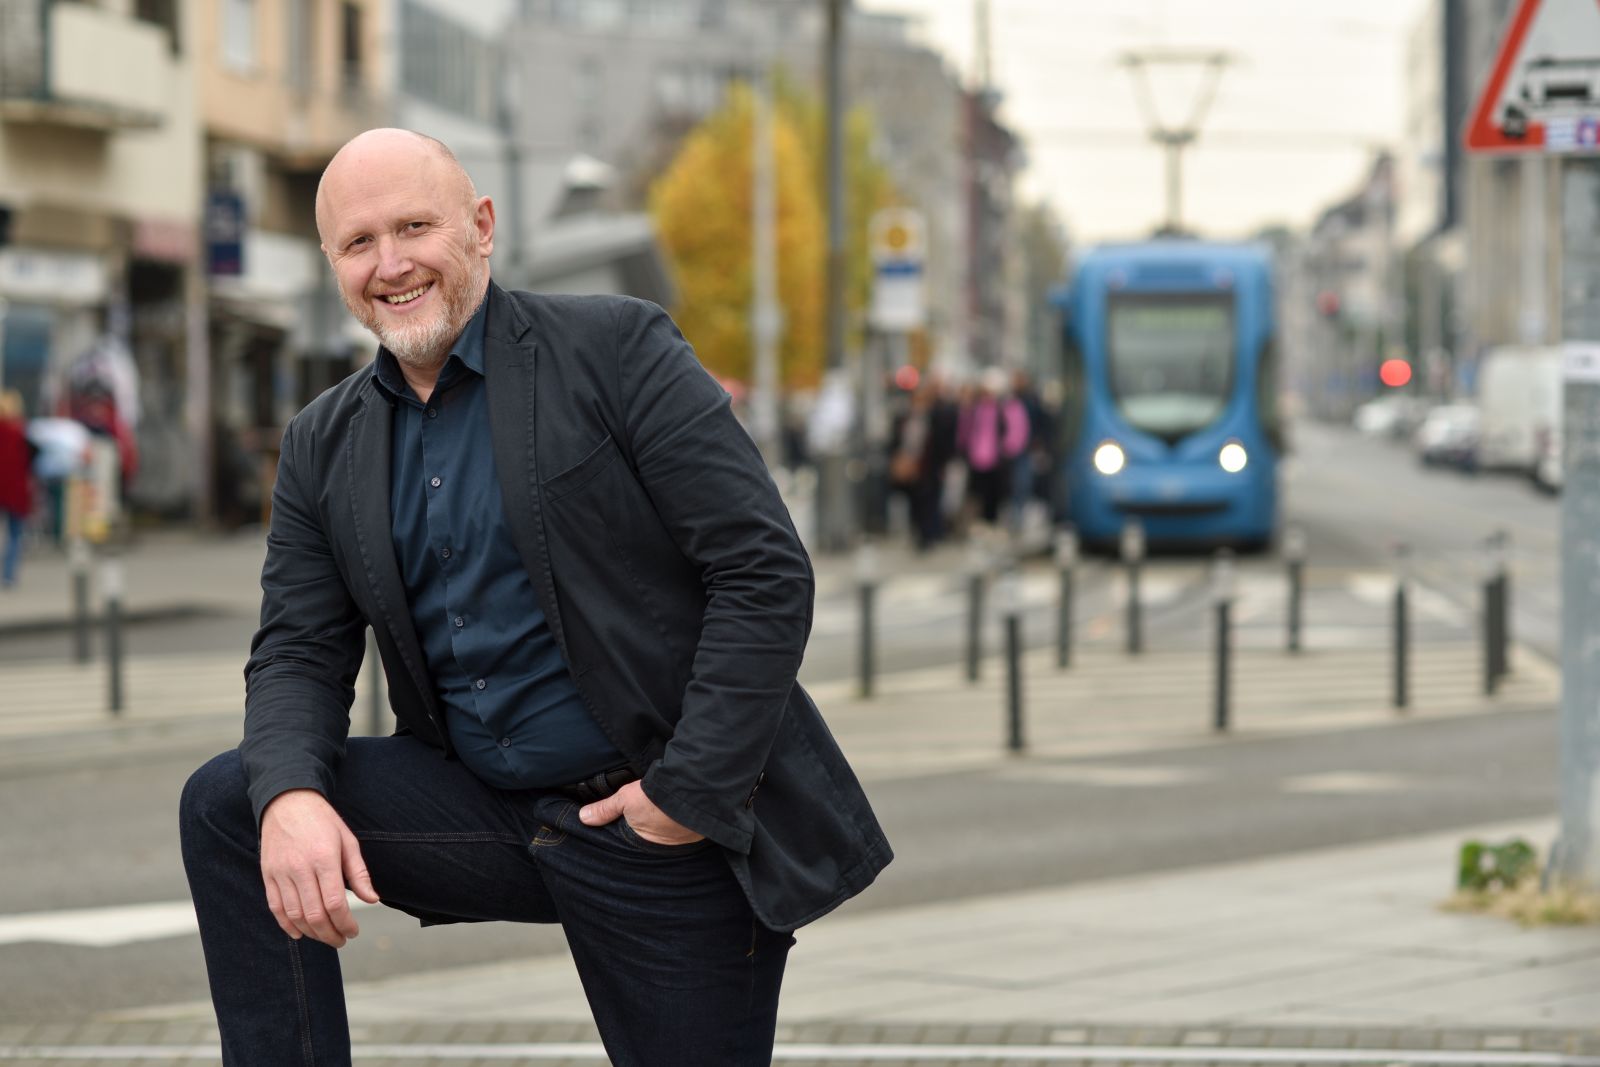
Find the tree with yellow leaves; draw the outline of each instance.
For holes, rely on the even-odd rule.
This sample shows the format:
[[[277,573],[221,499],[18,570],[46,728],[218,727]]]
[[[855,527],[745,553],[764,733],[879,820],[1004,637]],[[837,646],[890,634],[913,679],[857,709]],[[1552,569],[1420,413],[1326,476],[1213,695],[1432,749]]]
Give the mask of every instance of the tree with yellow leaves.
[[[755,103],[752,91],[742,86],[732,90],[724,106],[689,133],[675,160],[651,188],[650,208],[675,277],[679,297],[673,315],[708,370],[721,377],[750,381],[753,348],[750,323],[753,288],[752,251],[752,149]],[[825,257],[825,213],[815,190],[807,149],[791,115],[778,107],[774,111],[774,144],[777,224],[778,294],[784,317],[780,361],[783,380],[790,386],[810,386],[818,380],[823,362],[822,306]]]
[[[752,183],[755,100],[749,87],[735,87],[724,106],[689,133],[675,159],[651,189],[650,206],[680,294],[673,314],[708,369],[719,376],[749,382],[753,348],[750,321],[752,298]],[[784,317],[780,362],[785,385],[809,389],[818,383],[827,358],[824,315],[827,226],[824,125],[821,105],[780,74],[774,96],[774,142],[777,218],[778,294]],[[875,133],[870,114],[858,108],[850,113],[845,129],[846,171],[846,321],[858,324],[869,294],[872,275],[867,232],[872,212],[898,202],[886,170],[871,154]]]

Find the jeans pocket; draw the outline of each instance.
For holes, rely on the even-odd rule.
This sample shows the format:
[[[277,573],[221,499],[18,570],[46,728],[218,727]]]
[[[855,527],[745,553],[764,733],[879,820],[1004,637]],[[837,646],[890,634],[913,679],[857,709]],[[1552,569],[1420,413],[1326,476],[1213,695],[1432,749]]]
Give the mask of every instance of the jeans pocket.
[[[693,842],[672,845],[653,842],[641,837],[622,814],[617,819],[612,823],[622,841],[635,850],[665,856],[682,856],[700,852],[714,843],[707,837]]]

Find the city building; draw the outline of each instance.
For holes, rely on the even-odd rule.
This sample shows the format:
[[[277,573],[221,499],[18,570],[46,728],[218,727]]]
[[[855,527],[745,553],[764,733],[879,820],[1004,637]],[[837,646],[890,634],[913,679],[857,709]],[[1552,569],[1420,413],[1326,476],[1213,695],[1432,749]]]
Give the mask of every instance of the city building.
[[[193,485],[186,451],[200,425],[185,385],[197,372],[195,353],[203,286],[199,226],[203,176],[194,94],[196,8],[180,0],[78,2],[9,0],[0,7],[0,379],[22,393],[29,415],[52,414],[67,401],[67,377],[95,350],[116,387],[117,417],[133,431],[142,460],[129,490],[135,502],[158,511],[184,508]]]

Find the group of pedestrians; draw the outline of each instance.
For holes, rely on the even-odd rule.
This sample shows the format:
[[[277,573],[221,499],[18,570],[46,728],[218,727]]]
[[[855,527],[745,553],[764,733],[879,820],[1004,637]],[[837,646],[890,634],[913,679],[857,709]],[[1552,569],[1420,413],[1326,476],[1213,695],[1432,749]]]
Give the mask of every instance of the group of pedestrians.
[[[951,536],[977,530],[1020,532],[1030,501],[1037,500],[1052,516],[1056,508],[1054,431],[1057,413],[1043,400],[1026,372],[989,368],[973,381],[955,385],[935,373],[925,376],[912,391],[900,395],[889,444],[888,470],[892,488],[907,498],[914,544],[925,551]]]

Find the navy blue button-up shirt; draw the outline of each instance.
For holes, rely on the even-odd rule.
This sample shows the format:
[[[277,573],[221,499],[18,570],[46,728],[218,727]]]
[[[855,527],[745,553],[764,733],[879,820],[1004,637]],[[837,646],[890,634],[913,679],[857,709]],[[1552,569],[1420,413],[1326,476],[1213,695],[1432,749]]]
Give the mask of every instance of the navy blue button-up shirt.
[[[438,685],[451,740],[461,760],[484,782],[503,789],[564,785],[626,763],[585,710],[507,528],[493,457],[484,374],[485,301],[459,337],[426,405],[410,390],[393,355],[382,348],[373,368],[378,385],[396,402],[392,434],[392,537],[413,620],[432,676]]]

